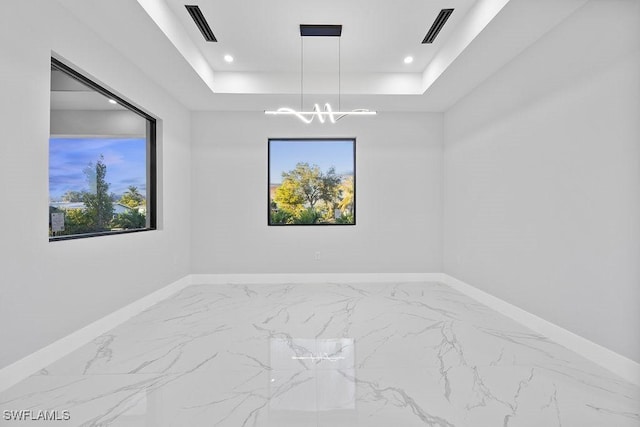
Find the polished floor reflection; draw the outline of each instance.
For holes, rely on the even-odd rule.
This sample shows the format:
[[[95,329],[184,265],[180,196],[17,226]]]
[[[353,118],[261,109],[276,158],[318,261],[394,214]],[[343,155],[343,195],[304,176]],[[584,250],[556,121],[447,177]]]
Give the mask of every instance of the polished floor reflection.
[[[227,285],[194,285],[146,311],[0,395],[0,411],[30,410],[33,418],[41,411],[68,411],[70,420],[53,422],[64,426],[258,426],[395,427],[574,426],[640,426],[640,389],[557,344],[534,333],[447,286],[438,283],[348,284],[327,283],[321,284]],[[0,426],[34,425],[33,421],[8,421],[3,411]]]

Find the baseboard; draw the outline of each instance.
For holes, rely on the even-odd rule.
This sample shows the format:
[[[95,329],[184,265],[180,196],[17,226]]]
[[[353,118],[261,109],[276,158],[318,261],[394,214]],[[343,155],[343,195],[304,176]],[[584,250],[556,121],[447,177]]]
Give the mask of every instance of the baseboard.
[[[191,276],[186,276],[92,323],[13,363],[0,370],[0,392],[7,389],[82,346],[126,321],[155,304],[178,292],[191,284]]]
[[[342,283],[373,283],[396,282],[443,282],[443,273],[297,273],[290,274],[191,274],[191,283],[195,285],[210,284],[262,284],[285,283],[298,283],[302,284],[335,282]]]
[[[442,274],[444,283],[534,331],[577,353],[634,384],[640,385],[640,364],[617,353],[554,324],[543,319],[507,302],[446,274]]]

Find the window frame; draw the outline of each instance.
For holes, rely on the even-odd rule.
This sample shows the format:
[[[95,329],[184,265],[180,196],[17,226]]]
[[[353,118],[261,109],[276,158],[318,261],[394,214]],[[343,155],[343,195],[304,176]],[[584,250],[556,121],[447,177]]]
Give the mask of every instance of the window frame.
[[[51,57],[51,67],[63,72],[92,89],[108,98],[114,100],[120,105],[135,113],[143,118],[147,121],[147,166],[146,170],[147,178],[147,209],[148,227],[137,229],[110,231],[105,231],[71,235],[55,236],[49,236],[49,242],[54,242],[104,236],[108,236],[134,233],[157,230],[157,122],[156,118],[109,90],[55,57]],[[51,133],[49,133],[49,140],[51,137]],[[50,213],[49,215],[49,221],[51,221]],[[49,110],[51,115],[51,107]]]
[[[356,149],[357,137],[307,137],[295,138],[289,137],[285,138],[269,137],[267,143],[267,225],[270,227],[296,227],[301,226],[312,227],[335,226],[339,227],[348,226],[356,226],[357,222],[356,206],[357,206],[357,176],[356,168],[357,164]],[[352,142],[353,158],[353,223],[346,223],[342,224],[338,223],[294,224],[296,223],[289,224],[271,223],[271,196],[270,192],[271,160],[271,141],[298,141],[302,142],[309,141],[315,141],[319,142],[326,141],[348,141]]]

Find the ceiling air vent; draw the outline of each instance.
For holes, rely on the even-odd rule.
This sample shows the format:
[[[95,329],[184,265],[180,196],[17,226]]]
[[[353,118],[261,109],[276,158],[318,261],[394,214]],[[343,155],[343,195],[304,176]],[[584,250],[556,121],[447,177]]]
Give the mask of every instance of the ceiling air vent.
[[[433,42],[452,13],[453,13],[454,9],[442,9],[433,23],[431,27],[422,42],[423,44],[427,43],[429,44]]]
[[[191,16],[197,26],[201,32],[206,41],[211,42],[217,42],[217,40],[205,18],[200,9],[197,5],[185,5],[185,7]]]

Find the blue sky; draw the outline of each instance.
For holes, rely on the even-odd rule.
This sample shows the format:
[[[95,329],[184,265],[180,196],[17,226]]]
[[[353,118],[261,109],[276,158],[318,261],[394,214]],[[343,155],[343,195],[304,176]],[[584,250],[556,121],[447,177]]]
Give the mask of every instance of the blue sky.
[[[304,162],[317,165],[324,171],[334,166],[337,174],[342,175],[348,175],[353,174],[354,155],[353,140],[304,140],[300,141],[290,140],[274,140],[270,141],[270,184],[282,183],[282,172],[294,169],[296,164],[300,162]]]
[[[108,192],[120,195],[125,192],[130,185],[135,185],[141,194],[146,194],[146,140],[142,138],[51,138],[49,145],[49,190],[51,199],[58,199],[67,191],[78,191],[89,188],[82,170],[91,162],[95,164],[102,154],[107,168],[106,181],[111,184]]]

